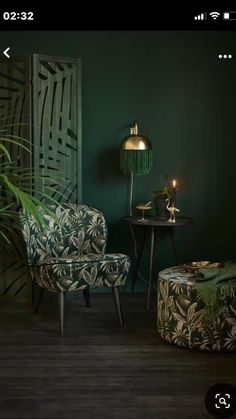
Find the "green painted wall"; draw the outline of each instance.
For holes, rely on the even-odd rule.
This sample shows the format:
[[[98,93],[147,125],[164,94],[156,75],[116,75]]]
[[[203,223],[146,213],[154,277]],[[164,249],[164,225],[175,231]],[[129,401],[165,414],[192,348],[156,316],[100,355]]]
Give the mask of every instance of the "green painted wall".
[[[139,123],[140,130],[151,139],[153,146],[153,169],[149,176],[135,178],[134,204],[151,199],[151,190],[159,174],[166,173],[178,179],[179,187],[177,199],[181,214],[194,218],[194,225],[178,230],[176,236],[179,257],[181,261],[204,259],[221,260],[235,259],[235,246],[236,222],[235,218],[236,188],[235,159],[236,155],[235,126],[236,96],[236,33],[202,32],[104,32],[89,31],[85,32],[11,32],[1,33],[0,46],[2,51],[9,45],[13,55],[32,53],[50,54],[82,58],[83,174],[83,192],[84,202],[103,210],[109,224],[109,250],[132,253],[133,245],[128,227],[120,223],[120,218],[128,212],[128,178],[119,172],[119,148],[122,138],[129,133],[128,125],[136,119]],[[169,241],[162,238],[156,262],[156,270],[174,263],[171,251]],[[233,60],[218,60],[218,53],[233,53]],[[148,262],[146,250],[146,262],[141,269],[145,275]],[[145,285],[140,281],[139,290]]]

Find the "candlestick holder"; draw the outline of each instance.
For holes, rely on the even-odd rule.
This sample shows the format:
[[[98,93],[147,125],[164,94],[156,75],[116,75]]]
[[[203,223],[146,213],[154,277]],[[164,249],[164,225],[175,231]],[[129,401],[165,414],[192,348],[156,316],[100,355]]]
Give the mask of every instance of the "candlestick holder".
[[[173,208],[176,204],[176,189],[177,183],[176,179],[173,179],[172,184],[172,202]]]

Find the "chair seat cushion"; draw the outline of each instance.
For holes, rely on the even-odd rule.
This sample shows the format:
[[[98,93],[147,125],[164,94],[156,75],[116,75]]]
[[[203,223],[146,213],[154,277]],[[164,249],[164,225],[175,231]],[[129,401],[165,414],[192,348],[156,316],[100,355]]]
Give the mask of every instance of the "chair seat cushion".
[[[104,253],[99,254],[73,255],[63,257],[48,258],[43,260],[34,268],[35,278],[40,286],[47,288],[63,291],[76,291],[76,290],[94,287],[108,287],[124,285],[126,280],[130,265],[130,260],[128,256],[120,253]]]

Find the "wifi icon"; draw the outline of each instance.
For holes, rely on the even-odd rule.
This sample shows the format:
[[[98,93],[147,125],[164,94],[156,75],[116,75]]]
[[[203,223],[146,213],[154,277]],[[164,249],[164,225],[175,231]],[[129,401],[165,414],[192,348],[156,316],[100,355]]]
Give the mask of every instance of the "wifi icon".
[[[220,13],[218,12],[211,12],[210,15],[215,21],[220,15]]]

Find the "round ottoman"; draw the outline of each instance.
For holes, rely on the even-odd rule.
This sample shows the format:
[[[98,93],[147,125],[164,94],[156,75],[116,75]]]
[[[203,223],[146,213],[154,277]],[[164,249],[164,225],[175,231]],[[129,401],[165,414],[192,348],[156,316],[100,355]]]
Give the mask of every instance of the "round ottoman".
[[[216,315],[214,322],[210,323],[205,319],[205,304],[201,296],[195,287],[192,277],[192,273],[187,272],[183,267],[179,266],[162,270],[159,274],[158,280],[157,305],[157,325],[158,331],[163,339],[171,343],[187,348],[192,348],[211,351],[232,351],[236,349],[236,287],[232,294],[224,298],[223,305],[223,309],[220,314]]]

